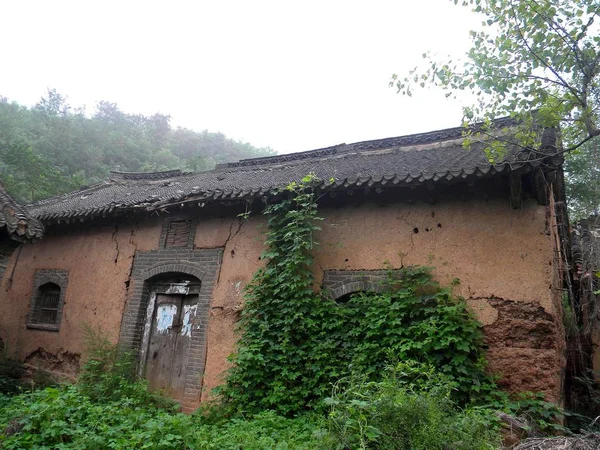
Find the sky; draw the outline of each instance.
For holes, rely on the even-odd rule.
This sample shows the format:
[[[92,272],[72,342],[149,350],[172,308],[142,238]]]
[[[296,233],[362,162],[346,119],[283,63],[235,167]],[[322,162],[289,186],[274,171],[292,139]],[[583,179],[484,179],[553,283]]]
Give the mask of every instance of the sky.
[[[421,55],[427,51],[444,56],[462,57],[470,47],[469,30],[479,27],[480,19],[467,8],[454,5],[451,0],[289,1],[244,0],[184,1],[87,0],[83,1],[0,1],[0,95],[32,107],[50,87],[67,96],[71,106],[85,106],[90,113],[98,100],[114,102],[125,112],[149,115],[158,112],[172,115],[172,124],[197,130],[220,131],[232,138],[285,153],[460,126],[462,106],[469,106],[471,98],[447,99],[442,91],[417,90],[412,97],[404,97],[388,86],[392,73],[407,74],[410,69],[424,62]]]

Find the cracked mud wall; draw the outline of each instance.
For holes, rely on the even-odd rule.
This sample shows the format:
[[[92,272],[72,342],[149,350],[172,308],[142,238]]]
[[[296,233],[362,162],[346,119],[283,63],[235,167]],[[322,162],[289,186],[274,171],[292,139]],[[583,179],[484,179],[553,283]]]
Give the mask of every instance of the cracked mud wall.
[[[18,247],[19,243],[13,241],[8,238],[4,237],[0,237],[0,281],[3,279],[6,269],[9,263],[11,257],[13,253]],[[10,271],[7,276],[10,277]]]
[[[211,390],[223,382],[223,375],[230,366],[227,358],[234,350],[237,339],[236,326],[244,299],[244,288],[251,280],[255,272],[262,264],[259,258],[264,248],[266,221],[261,215],[245,220],[228,217],[215,218],[199,221],[196,231],[194,246],[198,248],[224,247],[220,273],[214,290],[210,313],[207,341],[207,359],[205,368],[202,399],[209,398]]]
[[[317,284],[321,283],[324,270],[380,270],[388,263],[395,267],[414,264],[435,267],[434,276],[446,286],[456,278],[461,280],[454,292],[465,297],[484,327],[490,348],[490,368],[501,377],[501,383],[509,390],[542,390],[552,399],[559,399],[562,343],[556,320],[559,314],[555,303],[552,237],[547,223],[546,208],[526,199],[521,210],[513,210],[504,194],[487,199],[481,195],[460,200],[450,198],[435,204],[420,201],[387,203],[383,207],[369,200],[355,206],[323,207],[314,268]],[[16,269],[12,288],[7,292],[4,280],[0,292],[1,307],[6,312],[0,316],[0,338],[23,359],[40,348],[54,355],[63,350],[78,354],[84,351],[82,324],[87,323],[105,330],[115,342],[119,333],[135,251],[156,250],[159,244],[163,216],[140,224],[122,223],[65,233],[53,232],[40,242],[24,248]],[[243,302],[244,288],[262,263],[259,258],[264,246],[265,218],[257,214],[242,222],[230,211],[223,216],[210,215],[201,210],[193,210],[197,222],[194,249],[224,248],[221,268],[214,288],[208,327],[205,371],[203,375],[203,398],[207,398],[209,390],[223,382],[223,372],[230,366],[227,357],[235,348],[236,338],[235,327]],[[35,269],[69,269],[69,280],[60,332],[25,329]]]
[[[560,400],[564,342],[561,332],[560,312],[555,302],[552,236],[547,221],[547,209],[533,201],[525,201],[522,210],[513,210],[506,198],[486,199],[450,200],[434,206],[423,202],[380,205],[367,202],[359,206],[326,207],[319,210],[324,219],[315,239],[320,243],[315,253],[314,269],[317,285],[321,284],[324,270],[380,270],[388,263],[395,267],[414,264],[435,267],[434,276],[444,285],[450,285],[455,278],[461,279],[454,292],[466,298],[478,319],[482,322],[489,347],[490,369],[499,376],[501,385],[511,391],[538,390],[546,393],[549,399]],[[225,357],[235,349],[236,338],[234,330],[238,310],[243,306],[243,290],[260,264],[258,257],[262,251],[266,224],[262,217],[250,217],[236,234],[238,220],[217,219],[200,224],[196,236],[196,247],[226,245],[219,281],[214,293],[209,329],[204,399],[208,390],[222,382],[222,372],[230,366]]]
[[[545,393],[548,399],[561,402],[561,369],[563,362],[560,351],[564,348],[554,315],[548,312],[537,303],[517,302],[498,298],[472,299],[471,302],[486,303],[495,311],[495,320],[484,323],[484,331],[489,348],[488,357],[491,372],[500,375],[499,386],[511,392],[530,391]]]
[[[530,200],[524,202],[522,209],[514,211],[505,198],[492,199],[452,200],[434,205],[420,203],[381,207],[374,204],[366,204],[356,207],[344,207],[326,212],[317,239],[321,244],[316,255],[317,277],[321,277],[324,270],[344,269],[348,270],[381,269],[387,262],[394,267],[405,265],[422,265],[435,267],[434,275],[441,284],[449,287],[455,278],[461,280],[453,292],[465,298],[482,325],[489,348],[488,357],[490,370],[500,377],[500,384],[509,391],[531,390],[545,392],[550,400],[560,401],[564,348],[560,304],[560,282],[554,258],[553,235],[546,208]]]
[[[58,355],[62,350],[77,354],[84,354],[84,325],[103,330],[112,341],[117,341],[125,300],[128,279],[135,249],[147,249],[156,247],[160,230],[160,221],[145,223],[143,227],[131,223],[65,231],[59,230],[49,232],[44,239],[31,245],[23,246],[20,256],[13,254],[8,267],[10,272],[16,262],[13,282],[9,290],[5,276],[0,285],[0,306],[3,312],[0,316],[0,337],[5,343],[8,352],[23,359],[40,348],[46,353]],[[59,332],[29,329],[25,326],[31,299],[35,272],[40,269],[53,269],[68,270],[69,275]]]
[[[56,379],[60,381],[71,381],[75,380],[80,368],[81,358],[81,354],[67,351],[60,348],[54,353],[46,351],[42,346],[25,356],[24,363],[31,370],[41,370],[49,373]]]

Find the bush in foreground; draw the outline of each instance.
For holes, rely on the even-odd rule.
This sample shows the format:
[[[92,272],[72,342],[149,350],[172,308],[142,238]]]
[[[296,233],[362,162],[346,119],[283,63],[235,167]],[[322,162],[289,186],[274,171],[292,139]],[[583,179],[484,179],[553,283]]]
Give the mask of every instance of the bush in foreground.
[[[476,450],[495,449],[500,447],[499,424],[491,410],[484,408],[459,409],[451,399],[451,393],[457,386],[448,376],[434,372],[433,367],[412,363],[402,363],[389,369],[381,382],[371,382],[364,376],[352,377],[342,381],[335,386],[332,397],[327,399],[330,409],[328,420],[331,432],[340,444],[340,448],[359,449],[410,450],[447,449],[460,450]]]
[[[75,385],[58,388],[49,388],[8,398],[0,398],[0,449],[104,449],[108,448],[125,449],[242,449],[246,450],[271,449],[329,449],[336,448],[327,442],[327,432],[314,421],[302,418],[294,419],[281,418],[272,412],[264,412],[250,419],[236,418],[217,424],[207,424],[201,416],[187,415],[154,406],[143,406],[134,398],[123,398],[118,401],[105,402],[94,402]]]
[[[239,413],[232,415],[216,406],[194,415],[180,414],[169,401],[159,401],[145,390],[145,383],[114,374],[100,381],[96,390],[91,391],[85,383],[41,390],[0,399],[0,447],[6,449],[50,448],[55,449],[102,449],[106,448],[131,449],[295,449],[318,450],[359,449],[497,449],[499,439],[491,411],[484,409],[458,409],[449,395],[455,384],[444,375],[437,374],[431,367],[415,364],[400,364],[387,371],[382,382],[372,382],[363,377],[349,378],[338,383],[327,401],[330,410],[327,416],[307,415],[294,418],[282,417],[269,410],[246,418]],[[103,383],[120,387],[109,395],[97,395],[105,391]]]

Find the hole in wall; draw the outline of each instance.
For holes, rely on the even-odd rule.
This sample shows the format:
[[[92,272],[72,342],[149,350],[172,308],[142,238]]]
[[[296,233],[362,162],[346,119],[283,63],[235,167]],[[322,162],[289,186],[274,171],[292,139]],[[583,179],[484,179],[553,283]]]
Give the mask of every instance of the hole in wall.
[[[416,226],[414,229],[413,227],[413,232],[414,234],[418,234],[419,232],[419,230]]]

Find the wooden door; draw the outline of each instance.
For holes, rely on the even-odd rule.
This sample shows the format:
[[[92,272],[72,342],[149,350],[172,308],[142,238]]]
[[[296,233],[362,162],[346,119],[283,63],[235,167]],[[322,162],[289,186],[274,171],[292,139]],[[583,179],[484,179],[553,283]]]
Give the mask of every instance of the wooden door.
[[[198,295],[186,295],[156,294],[156,300],[146,361],[146,375],[151,390],[161,390],[170,397],[176,400],[182,400],[185,387],[187,366],[189,358],[192,330],[193,317],[195,316]]]

